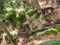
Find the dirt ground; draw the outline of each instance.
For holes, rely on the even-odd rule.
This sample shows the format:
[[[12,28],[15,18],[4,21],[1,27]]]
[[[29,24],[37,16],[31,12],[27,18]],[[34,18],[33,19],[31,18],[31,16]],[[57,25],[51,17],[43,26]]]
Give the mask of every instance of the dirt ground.
[[[52,34],[46,34],[39,36],[35,36],[34,39],[30,39],[22,37],[20,37],[17,39],[18,45],[36,45],[43,42],[50,40],[57,39],[55,38],[60,38],[60,34],[54,34],[56,35]],[[6,44],[9,45],[13,45],[11,42],[10,44]]]
[[[60,38],[60,34],[55,35],[53,34],[45,34],[41,36],[35,36],[33,40],[31,40],[24,38],[26,39],[22,38],[19,38],[20,42],[19,40],[19,45],[34,45],[44,42],[48,40],[59,38]]]

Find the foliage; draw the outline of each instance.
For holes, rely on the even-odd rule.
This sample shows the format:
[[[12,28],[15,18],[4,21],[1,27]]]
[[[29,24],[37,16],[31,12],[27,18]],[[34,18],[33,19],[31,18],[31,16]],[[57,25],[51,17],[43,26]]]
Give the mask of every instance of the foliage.
[[[56,27],[57,31],[59,31],[60,33],[60,26],[58,26]]]
[[[25,26],[27,23],[29,26],[31,31],[32,30],[34,29],[31,29],[35,27],[38,26],[38,19],[41,23],[42,21],[42,16],[38,16],[40,17],[36,19],[36,15],[35,12],[36,10],[31,9],[26,12],[25,9],[19,9],[16,14],[16,10],[13,8],[7,8],[6,12],[7,10],[7,12],[4,17],[5,20],[11,20],[15,21],[15,24],[17,24],[21,26],[25,25],[23,24],[25,21],[26,19],[27,21],[26,20]],[[45,23],[44,21],[43,23]],[[36,23],[35,24],[35,22],[36,22]]]
[[[57,29],[53,28],[49,28],[46,33],[57,34],[57,32],[58,34]]]
[[[41,16],[41,12],[36,9],[36,11],[33,5],[32,0],[28,1],[30,0],[7,0],[4,2],[3,0],[2,1],[3,4],[1,4],[0,5],[0,9],[1,7],[0,12],[2,13],[2,14],[0,14],[1,16],[3,14],[4,16],[4,20],[7,21],[12,21],[13,22],[14,21],[16,26],[14,30],[15,31],[10,32],[6,29],[5,25],[1,22],[0,23],[0,27],[2,27],[4,32],[9,36],[12,42],[16,45],[17,45],[16,38],[17,40],[16,36],[17,38],[20,32],[21,29],[22,31],[23,25],[27,25],[27,23],[30,29],[30,31],[35,30],[33,28],[37,27],[37,29],[39,25],[47,24],[46,23],[45,19],[44,21],[42,14]],[[58,33],[56,29],[52,28],[48,28],[48,29],[41,32],[39,32],[35,35],[40,35],[48,33],[46,34],[57,34]],[[4,8],[5,11],[5,14],[4,14],[1,12],[4,12],[3,9]],[[17,12],[16,9],[16,8],[18,8]],[[4,6],[5,6],[6,6],[5,9]],[[32,35],[31,39],[33,37]],[[57,29],[59,29],[58,27]],[[1,2],[1,1],[0,0],[0,2]],[[22,7],[21,8],[21,6],[22,6]],[[6,9],[7,8],[7,11]],[[19,8],[20,8],[20,9],[19,10]],[[2,10],[1,11],[1,9],[2,9]],[[40,28],[41,28],[41,27],[40,26]],[[10,35],[10,33],[11,33],[11,34]],[[3,45],[4,45],[4,44],[3,43]],[[4,4],[5,3],[5,5]]]
[[[46,33],[47,31],[46,29],[45,31],[35,33],[37,34],[35,35],[42,35]]]
[[[37,32],[36,35],[40,35],[47,34],[57,34],[58,32],[56,29],[52,28],[48,28],[48,29],[41,32]]]
[[[51,40],[47,41],[37,45],[60,45],[60,38],[57,39],[53,40]]]

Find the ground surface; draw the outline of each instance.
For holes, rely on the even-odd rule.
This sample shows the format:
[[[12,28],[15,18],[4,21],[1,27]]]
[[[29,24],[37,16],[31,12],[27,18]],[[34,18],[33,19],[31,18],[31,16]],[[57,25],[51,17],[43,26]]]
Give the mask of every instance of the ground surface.
[[[22,37],[20,37],[17,39],[18,45],[36,45],[43,42],[54,39],[59,38],[60,38],[60,34],[55,35],[53,34],[45,34],[41,36],[35,36],[33,40],[31,39],[26,38]],[[10,44],[6,44],[9,45],[13,45],[11,42]]]

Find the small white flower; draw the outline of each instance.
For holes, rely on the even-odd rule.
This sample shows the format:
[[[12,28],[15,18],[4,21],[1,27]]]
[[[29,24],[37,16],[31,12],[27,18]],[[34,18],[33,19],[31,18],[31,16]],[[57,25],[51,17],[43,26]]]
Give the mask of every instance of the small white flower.
[[[44,20],[42,15],[41,14],[38,20],[42,23],[40,24],[45,24],[48,23]]]
[[[48,23],[46,21],[42,19],[42,15],[39,15],[41,16],[37,19],[35,19],[35,15],[31,16],[31,17],[28,15],[26,15],[26,20],[28,20],[24,23],[22,24],[28,24],[30,28],[30,30],[34,30],[32,29],[36,27],[40,28],[38,27],[42,28],[42,25]]]
[[[30,28],[31,31],[33,27],[33,25],[35,22],[34,23],[35,19],[35,15],[31,16],[31,17],[28,15],[26,15],[26,19],[27,21],[23,24],[28,24]]]
[[[33,22],[35,22],[34,25],[36,28],[37,26],[39,30],[40,29],[44,26],[42,25],[48,23],[46,21],[42,19],[43,17],[41,14],[40,17]]]

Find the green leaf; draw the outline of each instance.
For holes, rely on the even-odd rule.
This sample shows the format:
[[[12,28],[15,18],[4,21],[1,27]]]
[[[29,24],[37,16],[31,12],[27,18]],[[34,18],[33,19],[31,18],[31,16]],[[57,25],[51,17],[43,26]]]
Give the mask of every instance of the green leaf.
[[[45,30],[41,32],[37,32],[36,35],[42,35],[46,33],[48,31],[46,30]]]
[[[60,38],[56,38],[58,39],[51,40],[38,44],[39,45],[60,45]]]
[[[57,34],[58,33],[56,29],[54,28],[48,28],[47,32],[45,33],[53,34]]]
[[[56,28],[60,33],[60,26],[57,26]]]

